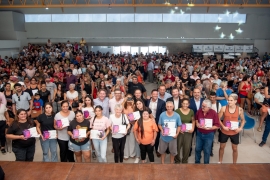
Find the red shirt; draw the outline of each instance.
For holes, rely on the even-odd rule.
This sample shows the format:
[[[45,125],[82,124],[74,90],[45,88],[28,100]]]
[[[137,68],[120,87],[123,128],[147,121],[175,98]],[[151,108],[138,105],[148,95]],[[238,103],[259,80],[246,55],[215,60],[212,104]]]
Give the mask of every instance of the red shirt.
[[[211,125],[218,127],[220,127],[220,123],[219,120],[218,115],[213,109],[209,109],[209,110],[206,114],[205,116],[201,108],[197,111],[195,118],[195,120],[198,120],[199,122],[200,118],[212,119],[213,120],[213,124]],[[215,130],[206,130],[201,128],[197,128],[199,132],[204,133],[202,134],[206,134],[217,131]]]
[[[165,80],[170,79],[173,83],[175,80],[175,78],[172,74],[170,78],[166,75],[164,79],[162,80],[167,81]]]

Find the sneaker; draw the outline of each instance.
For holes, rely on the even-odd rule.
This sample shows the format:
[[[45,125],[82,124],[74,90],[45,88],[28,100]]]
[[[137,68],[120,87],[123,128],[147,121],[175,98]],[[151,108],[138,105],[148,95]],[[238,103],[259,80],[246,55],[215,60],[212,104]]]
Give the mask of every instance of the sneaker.
[[[5,149],[1,149],[2,154],[6,154],[6,150]]]
[[[265,142],[263,141],[258,145],[261,147],[265,145]]]
[[[140,159],[141,158],[136,158],[134,162],[135,163],[139,163]]]
[[[92,156],[93,160],[96,160],[96,156],[95,152],[92,152]]]

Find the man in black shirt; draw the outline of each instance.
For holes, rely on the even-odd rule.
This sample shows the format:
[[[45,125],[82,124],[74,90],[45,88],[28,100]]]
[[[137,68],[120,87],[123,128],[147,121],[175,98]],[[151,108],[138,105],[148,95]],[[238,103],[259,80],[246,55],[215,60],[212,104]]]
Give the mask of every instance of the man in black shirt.
[[[128,93],[134,95],[135,90],[137,89],[141,90],[141,92],[143,93],[145,100],[147,96],[146,90],[143,84],[139,83],[137,77],[135,76],[131,76],[131,73],[126,80],[125,83],[128,87]],[[132,77],[132,82],[129,82],[129,81]]]

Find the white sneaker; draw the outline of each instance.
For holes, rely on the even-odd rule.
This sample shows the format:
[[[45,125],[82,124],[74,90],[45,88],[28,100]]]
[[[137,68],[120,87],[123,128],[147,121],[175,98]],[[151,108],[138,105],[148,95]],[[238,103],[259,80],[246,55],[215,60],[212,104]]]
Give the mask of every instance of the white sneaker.
[[[134,162],[135,163],[139,163],[140,159],[141,158],[136,158]]]

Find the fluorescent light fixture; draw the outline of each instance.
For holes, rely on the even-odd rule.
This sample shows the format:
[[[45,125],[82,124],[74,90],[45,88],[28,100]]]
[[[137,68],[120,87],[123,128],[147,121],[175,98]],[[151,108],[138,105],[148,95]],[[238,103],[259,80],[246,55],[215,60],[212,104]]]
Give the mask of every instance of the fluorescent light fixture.
[[[229,37],[231,38],[229,39],[234,39],[234,37],[232,33],[231,33]]]
[[[217,25],[216,24],[215,30],[218,30],[222,28],[220,27]]]
[[[234,30],[238,33],[242,33],[244,31],[239,28],[236,30]]]
[[[226,37],[224,36],[226,35],[222,32],[220,36],[222,38]]]
[[[47,5],[45,9],[48,10],[49,8],[48,9]]]

